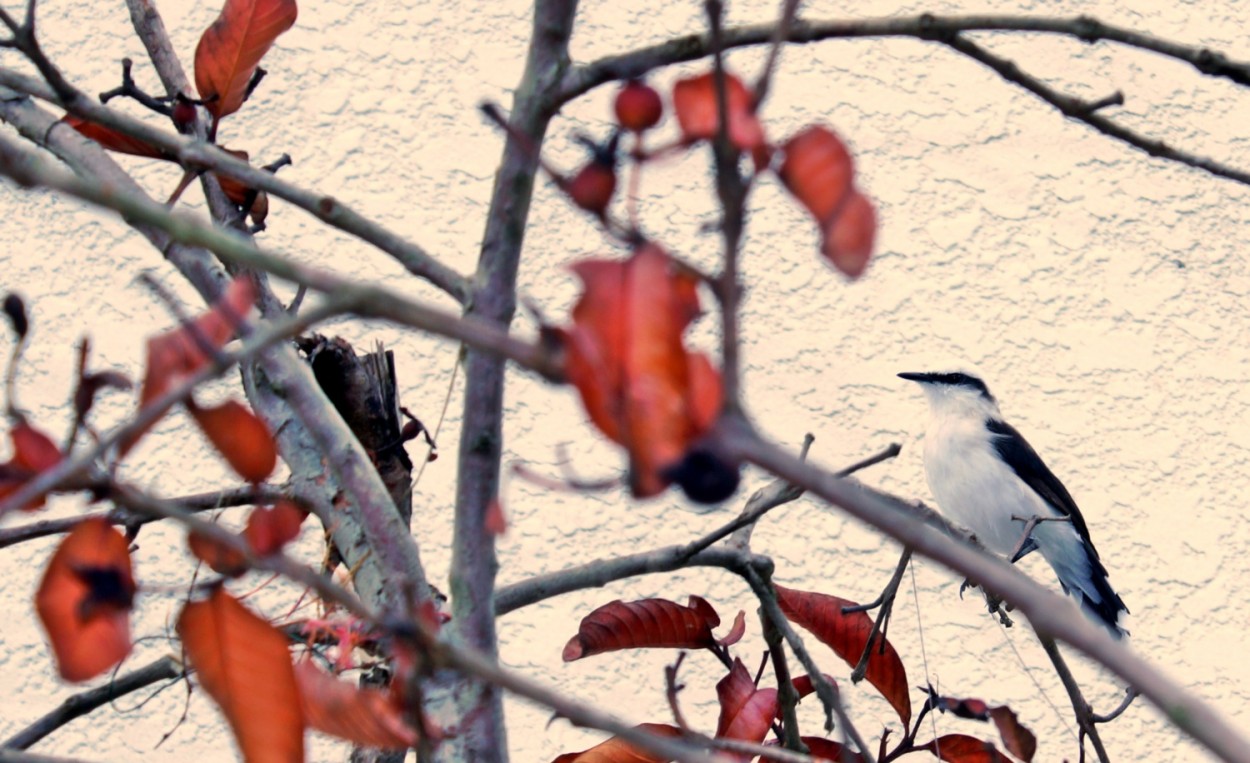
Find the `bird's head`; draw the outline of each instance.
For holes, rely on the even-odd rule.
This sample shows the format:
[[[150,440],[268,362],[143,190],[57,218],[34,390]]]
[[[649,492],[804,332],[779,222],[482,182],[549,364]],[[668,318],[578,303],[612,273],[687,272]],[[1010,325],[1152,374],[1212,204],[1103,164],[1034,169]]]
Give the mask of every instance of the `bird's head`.
[[[934,415],[952,414],[963,415],[976,415],[983,418],[997,415],[998,410],[996,401],[978,372],[965,367],[949,370],[925,372],[899,372],[898,377],[919,383],[927,396]]]

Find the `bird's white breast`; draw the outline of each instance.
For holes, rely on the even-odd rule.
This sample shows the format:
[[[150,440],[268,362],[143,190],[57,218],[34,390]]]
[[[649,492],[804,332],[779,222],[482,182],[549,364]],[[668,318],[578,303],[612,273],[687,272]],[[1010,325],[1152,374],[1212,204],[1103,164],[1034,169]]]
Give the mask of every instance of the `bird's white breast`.
[[[1011,517],[1054,516],[1056,512],[1015,476],[1015,472],[999,458],[993,446],[983,420],[963,417],[933,417],[926,433],[924,460],[927,480],[939,508],[948,518],[974,532],[982,544],[998,554],[1010,554],[1021,540],[1025,523]]]

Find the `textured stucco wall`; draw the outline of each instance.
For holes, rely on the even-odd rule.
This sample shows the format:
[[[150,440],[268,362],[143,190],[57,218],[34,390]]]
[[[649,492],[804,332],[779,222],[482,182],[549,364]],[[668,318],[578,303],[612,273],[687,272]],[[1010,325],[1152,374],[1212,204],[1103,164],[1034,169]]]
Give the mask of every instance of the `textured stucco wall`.
[[[1050,462],[1080,503],[1116,585],[1132,611],[1133,647],[1250,729],[1250,663],[1244,657],[1250,525],[1241,520],[1250,486],[1250,335],[1246,189],[1112,144],[939,46],[908,40],[831,42],[787,51],[766,114],[773,136],[826,119],[854,145],[862,186],[878,201],[882,223],[877,259],[865,279],[849,285],[817,261],[813,227],[770,180],[755,193],[744,262],[746,387],[751,410],[763,430],[790,444],[814,432],[813,459],[836,468],[898,440],[904,454],[863,477],[901,495],[927,498],[918,449],[925,410],[920,393],[893,375],[953,354],[978,362],[1011,418]],[[266,161],[286,150],[296,159],[285,178],[335,195],[416,240],[462,271],[472,270],[501,139],[473,111],[482,98],[506,101],[520,71],[530,21],[527,3],[340,2],[304,2],[299,22],[265,61],[270,72],[255,100],[223,126],[222,141]],[[3,285],[26,293],[35,313],[35,338],[20,378],[20,402],[57,433],[66,426],[73,339],[88,332],[100,362],[138,373],[143,336],[169,321],[155,299],[135,283],[142,268],[191,297],[159,255],[114,219],[4,185],[0,191]],[[1066,698],[1025,628],[1001,631],[974,596],[960,602],[954,576],[922,560],[906,583],[890,633],[915,683],[1013,705],[1043,741],[1039,761],[1076,757]],[[1113,47],[1019,35],[978,38],[1071,94],[1095,98],[1121,88],[1128,104],[1107,113],[1160,138],[1249,168],[1250,94],[1154,56]],[[668,655],[619,654],[562,666],[559,650],[587,609],[613,597],[705,595],[726,614],[754,608],[737,579],[701,569],[563,597],[508,616],[500,623],[504,661],[636,720],[666,720],[661,669]],[[500,545],[503,583],[603,555],[687,540],[727,518],[694,513],[675,495],[638,505],[617,494],[570,497],[513,481],[507,496],[513,527]],[[897,554],[894,545],[811,500],[776,511],[756,533],[756,548],[776,556],[779,581],[866,601],[884,585]],[[185,693],[178,687],[134,711],[135,697],[62,730],[38,750],[99,760],[229,760],[235,755],[211,705],[197,692],[187,721],[160,749],[153,748],[182,712]],[[0,739],[51,708],[71,690],[49,676],[47,655],[29,601],[50,543],[32,543],[0,553],[0,598],[8,615],[0,637]],[[508,390],[507,455],[551,466],[565,443],[580,474],[619,469],[620,457],[587,429],[574,395],[517,374]],[[121,3],[59,1],[40,6],[45,47],[90,92],[114,86],[122,56],[144,60]],[[996,10],[1098,17],[1250,59],[1245,11],[1227,3],[1022,2]],[[601,234],[545,184],[537,192],[520,280],[524,294],[560,316],[575,293],[561,265],[609,248]],[[646,225],[665,244],[696,261],[713,262],[717,240],[698,231],[714,207],[702,153],[649,173],[641,206]],[[262,243],[301,259],[449,303],[378,254],[276,201]],[[583,2],[573,53],[582,60],[700,29],[700,3],[617,3]],[[428,422],[436,421],[456,357],[456,347],[378,325],[346,323],[335,329],[357,344],[381,339],[397,351],[404,403]],[[126,467],[126,477],[169,495],[221,485],[225,477],[183,419],[167,420]],[[132,665],[168,649],[169,622],[187,575],[178,532],[145,529],[136,561],[147,595],[135,623],[144,642]],[[1115,760],[1199,760],[1204,755],[1142,702],[1103,733]],[[454,461],[431,463],[417,489],[415,530],[433,578],[446,580]],[[595,739],[525,704],[509,702],[510,738],[515,760],[545,760]],[[579,157],[568,136],[578,129],[606,132],[606,89],[567,109],[552,126],[551,157],[568,167]],[[809,3],[811,18],[984,10],[971,3]],[[714,661],[698,655],[687,661],[686,713],[707,729],[714,723]],[[163,2],[164,18],[187,61],[216,4]],[[873,736],[894,717],[869,691],[846,689],[862,732]],[[1118,683],[1080,664],[1090,698],[1104,711],[1120,698]],[[176,184],[176,171],[133,162],[143,183],[158,197]],[[734,23],[769,19],[775,4],[745,1],[730,8]],[[459,410],[453,403],[439,443],[454,455]],[[762,647],[754,622],[739,654],[754,664]],[[755,72],[762,54],[752,50],[730,56],[740,71]],[[128,409],[114,397],[100,412],[115,421]],[[942,717],[937,729],[989,733]],[[326,743],[312,757],[339,761],[342,752]],[[817,647],[831,673],[846,675],[834,656]],[[278,616],[283,598],[262,594],[259,601]],[[817,729],[814,703],[804,704],[809,733]],[[79,507],[67,499],[52,506],[59,515]],[[1040,559],[1025,567],[1051,582]]]

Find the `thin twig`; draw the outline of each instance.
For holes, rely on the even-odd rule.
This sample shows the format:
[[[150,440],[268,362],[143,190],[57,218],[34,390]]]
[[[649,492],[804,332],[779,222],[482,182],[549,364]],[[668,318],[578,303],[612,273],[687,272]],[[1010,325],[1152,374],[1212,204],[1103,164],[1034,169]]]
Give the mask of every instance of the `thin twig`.
[[[871,654],[880,635],[883,640],[882,649],[884,649],[884,637],[882,631],[891,614],[899,585],[912,557],[912,548],[904,547],[897,566],[889,581],[876,602],[858,607],[843,608],[843,614],[853,611],[862,611],[877,606],[882,607],[875,619],[863,652],[851,675],[852,683],[859,683],[866,675]]]
[[[1089,737],[1100,763],[1109,763],[1109,758],[1105,747],[1097,730],[1091,707],[1085,699],[1079,685],[1062,656],[1053,638],[1039,634],[1038,638],[1044,650],[1051,661],[1070,699],[1080,731],[1078,739],[1082,759],[1084,755],[1084,738]]]
[[[1126,711],[1140,694],[1136,689],[1130,686],[1126,690],[1126,694],[1120,705],[1110,712],[1104,715],[1092,714],[1090,719],[1095,723],[1108,723],[1116,719]]]

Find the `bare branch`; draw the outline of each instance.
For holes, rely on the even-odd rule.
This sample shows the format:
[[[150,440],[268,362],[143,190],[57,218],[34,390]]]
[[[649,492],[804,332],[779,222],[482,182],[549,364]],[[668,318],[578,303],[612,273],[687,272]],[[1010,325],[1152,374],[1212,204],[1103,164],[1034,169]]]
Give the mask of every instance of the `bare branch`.
[[[0,68],[0,85],[64,107],[75,115],[139,139],[159,149],[189,170],[211,170],[238,180],[246,185],[287,201],[329,224],[374,246],[397,260],[411,273],[433,284],[463,304],[468,297],[470,287],[467,279],[444,265],[422,248],[361,214],[327,194],[305,189],[284,180],[274,173],[248,164],[210,143],[153,126],[86,98],[76,99],[71,105],[37,80],[5,68]]]
[[[30,540],[68,532],[82,522],[90,519],[103,518],[113,525],[137,526],[156,521],[155,517],[134,515],[123,509],[115,508],[106,512],[100,512],[65,518],[32,522],[15,527],[0,529],[0,549]],[[264,485],[252,486],[242,487],[169,499],[192,511],[206,511],[223,508],[273,502],[281,498],[289,497],[289,491],[283,488]]]
[[[1145,137],[1097,113],[1099,109],[1123,99],[1114,95],[1094,102],[1089,102],[1061,94],[1022,70],[1013,62],[990,52],[960,35],[951,35],[940,39],[944,44],[992,69],[1004,79],[1026,89],[1053,106],[1066,116],[1086,124],[1103,134],[1143,151],[1151,156],[1179,163],[1244,184],[1250,184],[1250,172],[1232,167],[1212,159],[1174,148],[1159,140]]]
[[[1156,53],[1188,63],[1204,75],[1226,78],[1240,85],[1250,85],[1250,63],[1232,60],[1223,54],[1203,46],[1190,46],[1088,17],[1060,18],[1002,15],[935,16],[929,13],[915,16],[854,20],[795,20],[786,38],[790,43],[805,44],[835,39],[898,37],[932,39],[934,35],[984,31],[1043,33],[1071,37],[1091,44],[1105,40]],[[559,95],[562,104],[597,86],[616,80],[640,77],[655,68],[706,57],[712,50],[710,35],[698,34],[680,37],[652,46],[603,58],[574,68],[566,74]],[[766,44],[774,38],[778,24],[767,23],[726,29],[723,34],[723,48],[728,49]]]
[[[73,695],[64,700],[58,708],[42,717],[0,744],[4,748],[26,749],[71,722],[120,697],[158,682],[183,676],[183,668],[180,662],[172,656],[165,656],[141,668],[111,680],[105,685]]]
[[[1189,46],[1085,17],[1065,19],[1015,16],[960,16],[942,17],[924,14],[912,17],[843,21],[794,21],[786,37],[790,42],[801,44],[834,39],[881,37],[906,37],[941,42],[995,70],[1001,77],[1030,91],[1069,117],[1085,123],[1104,134],[1156,157],[1199,169],[1243,184],[1250,184],[1250,171],[1241,170],[1218,161],[1168,146],[1162,141],[1145,137],[1096,113],[1100,109],[1122,101],[1122,93],[1091,102],[1064,96],[1019,70],[1012,62],[990,53],[961,35],[966,32],[985,31],[1035,32],[1068,36],[1090,43],[1106,40],[1150,51],[1188,63],[1203,74],[1228,79],[1242,86],[1250,85],[1250,63],[1234,61],[1203,46]],[[566,77],[560,93],[562,104],[610,80],[639,77],[652,69],[713,54],[719,47],[711,34],[687,36],[631,52],[605,58],[573,69]],[[727,29],[721,36],[720,46],[725,49],[769,43],[777,33],[780,22]]]

